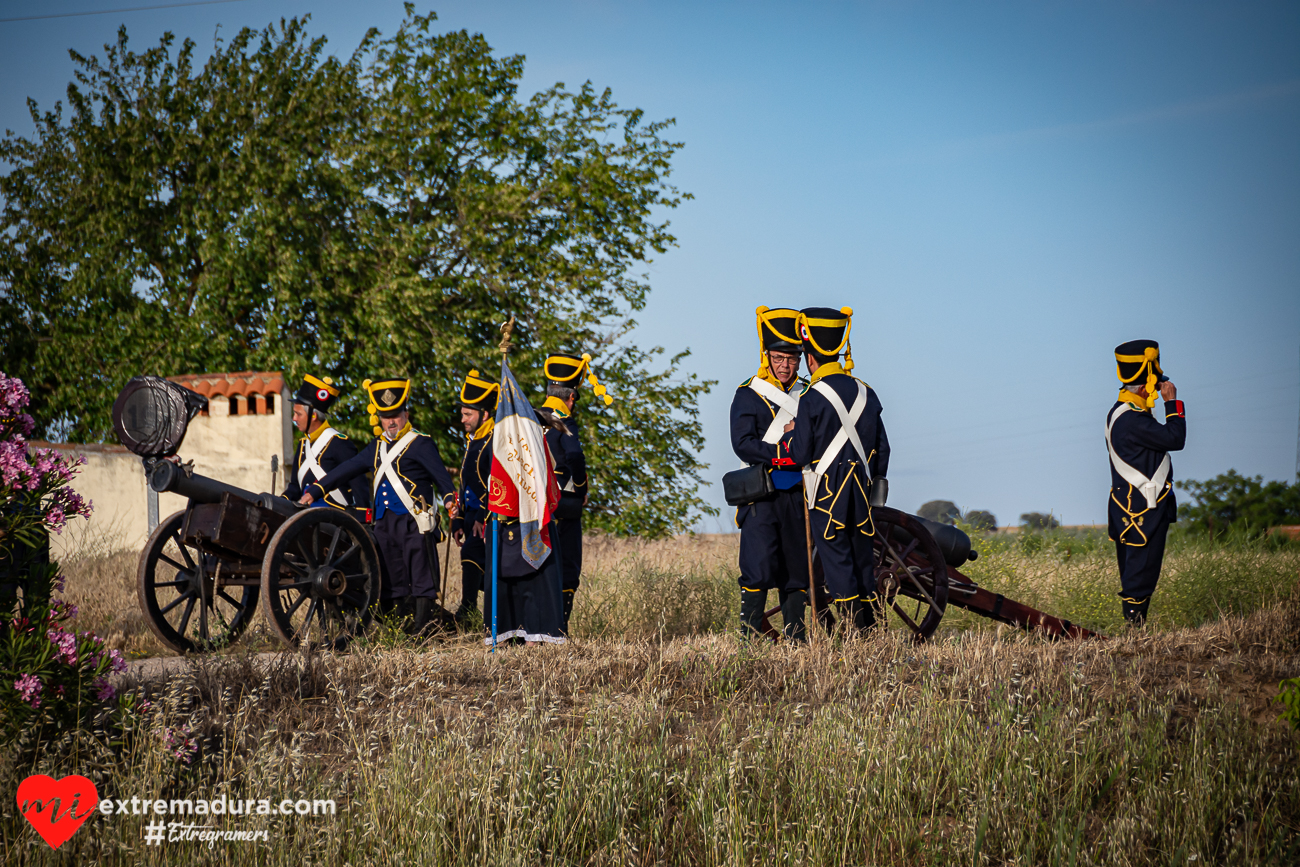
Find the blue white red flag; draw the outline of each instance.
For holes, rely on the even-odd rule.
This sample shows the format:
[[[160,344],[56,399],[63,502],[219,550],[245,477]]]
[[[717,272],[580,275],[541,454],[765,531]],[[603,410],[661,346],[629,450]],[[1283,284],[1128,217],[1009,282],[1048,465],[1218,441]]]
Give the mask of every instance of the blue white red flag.
[[[503,359],[500,395],[492,437],[493,455],[487,509],[493,514],[519,518],[524,560],[538,569],[550,554],[549,524],[560,495],[543,430],[532,407]]]

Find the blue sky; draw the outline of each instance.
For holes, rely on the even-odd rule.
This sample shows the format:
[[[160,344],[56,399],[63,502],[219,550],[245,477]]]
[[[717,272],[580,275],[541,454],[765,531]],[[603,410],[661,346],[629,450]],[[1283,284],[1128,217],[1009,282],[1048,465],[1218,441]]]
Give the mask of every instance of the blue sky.
[[[845,3],[475,2],[434,4],[445,28],[482,31],[499,52],[527,55],[526,89],[590,80],[653,118],[677,118],[671,137],[685,142],[672,180],[697,197],[670,215],[680,244],[653,264],[651,303],[638,317],[640,342],[692,350],[691,367],[720,384],[702,403],[710,481],[738,464],[727,442],[727,413],[734,387],[756,368],[754,306],[853,306],[856,372],[879,391],[892,444],[891,504],[910,510],[935,497],[993,511],[1004,524],[1029,510],[1053,511],[1067,523],[1103,522],[1108,478],[1101,424],[1114,398],[1113,346],[1141,336],[1157,339],[1189,413],[1188,449],[1174,460],[1176,478],[1206,478],[1231,468],[1273,479],[1293,478],[1300,410],[1300,5],[1289,3],[1099,2]],[[220,5],[0,23],[0,127],[27,134],[26,96],[47,107],[61,97],[73,70],[66,49],[97,53],[123,22],[140,50],[169,29],[209,46],[218,23],[226,33],[309,12],[335,52],[347,54],[372,24],[390,34],[402,17],[402,4],[243,0]],[[0,0],[0,19],[149,5],[152,0]],[[721,507],[719,485],[706,494]]]

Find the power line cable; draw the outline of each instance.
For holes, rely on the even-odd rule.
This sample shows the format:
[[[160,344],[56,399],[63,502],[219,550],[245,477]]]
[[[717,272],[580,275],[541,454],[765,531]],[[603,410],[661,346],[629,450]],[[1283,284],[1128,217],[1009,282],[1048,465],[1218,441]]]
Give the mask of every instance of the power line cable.
[[[188,2],[102,10],[51,14],[20,17],[0,18],[0,23],[5,23],[98,15],[175,8],[214,5],[238,2],[244,2],[244,0],[195,0],[195,2]]]

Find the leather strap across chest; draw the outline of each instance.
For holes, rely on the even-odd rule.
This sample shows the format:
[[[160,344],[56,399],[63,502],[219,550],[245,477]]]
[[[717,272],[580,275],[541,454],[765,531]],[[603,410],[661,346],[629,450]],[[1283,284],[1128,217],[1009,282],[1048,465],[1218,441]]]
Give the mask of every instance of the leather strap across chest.
[[[748,386],[761,397],[778,408],[774,418],[762,438],[765,443],[776,444],[783,437],[785,425],[796,417],[800,397],[781,390],[769,382],[758,377],[753,377]]]
[[[394,465],[397,460],[420,434],[412,429],[390,447],[385,439],[381,438],[378,447],[379,465],[374,475],[373,492],[377,494],[381,482],[386,479],[403,505],[413,517],[418,511],[405,482],[397,472]]]
[[[1134,409],[1130,403],[1121,403],[1111,414],[1107,422],[1105,438],[1111,462],[1118,475],[1142,494],[1146,501],[1148,509],[1155,509],[1160,494],[1167,482],[1171,469],[1171,459],[1167,451],[1158,466],[1154,475],[1149,479],[1135,468],[1121,459],[1114,448],[1112,441],[1112,430],[1117,420],[1125,413]]]
[[[861,461],[868,483],[872,480],[868,457],[856,428],[857,423],[866,409],[868,390],[864,383],[856,382],[857,395],[851,408],[846,408],[839,395],[824,381],[818,381],[811,387],[828,400],[838,417],[842,426],[828,444],[822,455],[817,458],[815,469],[804,468],[805,491],[810,506],[814,505],[817,490],[821,479],[836,460],[846,444],[851,443]]]
[[[318,481],[325,477],[326,473],[319,462],[331,440],[339,434],[336,430],[328,427],[319,434],[314,442],[309,439],[304,439],[302,447],[302,455],[298,470],[297,478],[300,488],[305,487],[309,472],[313,481]],[[336,489],[327,493],[326,497],[342,507],[347,505],[346,497]]]

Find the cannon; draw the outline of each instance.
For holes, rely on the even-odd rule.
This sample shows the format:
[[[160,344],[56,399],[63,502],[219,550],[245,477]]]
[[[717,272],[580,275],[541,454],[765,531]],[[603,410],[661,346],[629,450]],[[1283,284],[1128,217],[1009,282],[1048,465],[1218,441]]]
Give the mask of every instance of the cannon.
[[[149,487],[154,491],[175,493],[188,498],[187,507],[160,521],[145,545],[137,569],[137,591],[141,608],[152,631],[163,644],[180,653],[210,652],[233,644],[247,628],[259,604],[272,632],[287,645],[341,649],[369,624],[380,581],[379,555],[368,526],[369,510],[326,507],[305,508],[269,493],[253,493],[199,474],[175,458],[189,420],[207,405],[206,398],[158,377],[136,377],[129,382],[113,406],[113,422],[120,441],[143,459]]]
[[[872,508],[874,564],[881,609],[920,642],[932,637],[949,605],[964,609],[977,615],[1056,639],[1083,639],[1100,637],[1097,633],[982,588],[957,568],[978,558],[968,535],[955,526],[940,524],[890,508],[879,506]],[[818,566],[815,562],[813,581],[818,610],[825,610],[829,600]],[[762,628],[767,636],[776,640],[780,634],[768,619],[780,610],[778,606],[765,613]]]

